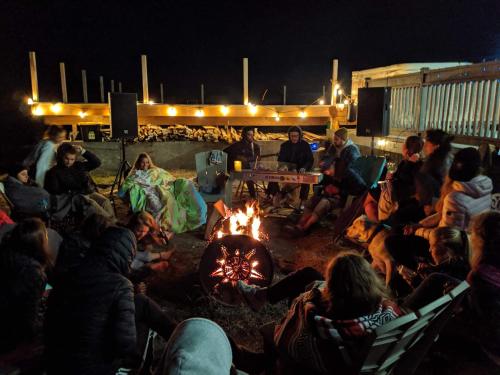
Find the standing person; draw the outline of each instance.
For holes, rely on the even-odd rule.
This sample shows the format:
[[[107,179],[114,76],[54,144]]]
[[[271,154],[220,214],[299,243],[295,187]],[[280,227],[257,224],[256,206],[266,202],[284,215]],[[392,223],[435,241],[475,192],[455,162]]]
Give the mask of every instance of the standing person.
[[[222,150],[228,154],[228,168],[230,171],[234,170],[234,161],[238,160],[241,161],[244,169],[252,169],[255,163],[261,154],[260,146],[254,142],[254,132],[252,128],[248,127],[244,127],[241,134],[242,138],[241,140],[229,146],[226,149]],[[247,181],[246,184],[251,198],[256,198],[255,185],[253,181]]]
[[[288,129],[288,136],[289,140],[281,144],[278,156],[278,163],[280,163],[280,168],[285,168],[288,170],[295,171],[299,173],[304,173],[312,169],[314,162],[314,157],[309,143],[304,140],[302,130],[299,126],[293,126]],[[297,185],[291,184],[286,184],[280,188],[279,184],[275,182],[272,182],[268,184],[267,194],[276,198],[275,200],[279,201],[288,193],[297,187]],[[300,184],[300,208],[306,200],[307,200],[310,188],[309,184]]]
[[[12,350],[19,344],[33,340],[41,331],[40,307],[47,280],[46,269],[50,267],[48,251],[48,237],[46,227],[40,219],[26,219],[15,226],[3,241],[0,250],[0,353]]]
[[[151,213],[160,227],[175,233],[181,233],[195,229],[206,223],[207,205],[191,180],[183,178],[176,178],[168,172],[154,164],[149,154],[141,153],[137,158],[132,169],[122,185],[119,195],[123,198],[128,197],[133,213],[144,211]]]
[[[114,218],[114,211],[110,201],[105,197],[96,191],[96,187],[91,178],[89,172],[97,168],[101,165],[100,159],[94,154],[80,146],[74,146],[70,144],[65,144],[58,148],[57,157],[57,165],[51,168],[47,173],[45,180],[45,189],[50,193],[54,195],[82,195],[98,204],[110,218]],[[76,160],[79,155],[83,157],[85,161]]]
[[[50,126],[46,133],[46,137],[38,143],[30,154],[23,163],[26,167],[30,168],[30,175],[36,182],[39,186],[43,187],[45,183],[45,176],[48,170],[56,164],[56,152],[58,147],[66,138],[66,131],[61,126]]]

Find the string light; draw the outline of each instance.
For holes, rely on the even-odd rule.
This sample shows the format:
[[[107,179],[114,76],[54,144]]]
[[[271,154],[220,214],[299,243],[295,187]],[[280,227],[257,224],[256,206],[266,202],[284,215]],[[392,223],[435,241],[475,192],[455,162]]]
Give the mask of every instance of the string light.
[[[32,98],[28,98],[27,100],[27,104],[29,105],[33,105],[34,103],[33,99]]]
[[[274,116],[276,122],[279,122],[280,120],[279,112],[278,114],[277,112]]]
[[[320,99],[319,102],[320,105],[324,105],[325,103],[324,99]]]
[[[255,115],[257,112],[257,106],[254,105],[250,103],[248,105],[250,114]]]
[[[62,108],[61,104],[59,103],[55,103],[57,104],[53,104],[50,106],[50,110],[54,113],[56,114],[61,112]]]
[[[378,139],[377,141],[377,145],[381,147],[385,147],[387,143],[388,142],[384,139]]]
[[[337,91],[337,95],[340,95],[338,96],[342,95],[343,91],[343,90],[339,88]]]
[[[168,115],[171,116],[176,116],[177,114],[177,109],[174,107],[168,107],[167,112]]]
[[[221,113],[225,116],[227,116],[229,112],[229,108],[227,106],[223,105],[222,105],[220,109]]]
[[[302,118],[306,118],[307,116],[306,112],[302,110],[302,111],[299,112],[299,117]]]
[[[83,119],[84,118],[87,116],[87,113],[83,111],[79,111],[78,116],[79,114],[79,117]]]
[[[154,105],[155,104],[154,100],[149,100],[148,103],[150,105]]]
[[[349,100],[347,99],[346,99],[342,102],[346,105],[350,104],[349,103]]]
[[[203,117],[204,115],[204,111],[202,109],[198,109],[195,113],[195,116],[198,117]]]
[[[32,109],[32,114],[36,116],[42,116],[44,113],[43,108],[42,110],[41,106],[37,106],[36,108]]]

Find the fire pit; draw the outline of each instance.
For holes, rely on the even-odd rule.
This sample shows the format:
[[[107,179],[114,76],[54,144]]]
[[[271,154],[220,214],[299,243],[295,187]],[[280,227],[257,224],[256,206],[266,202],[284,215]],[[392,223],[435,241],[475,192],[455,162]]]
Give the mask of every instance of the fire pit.
[[[206,293],[225,304],[232,305],[240,304],[241,299],[236,287],[237,283],[240,279],[246,283],[261,286],[268,286],[272,282],[273,274],[273,265],[271,256],[267,248],[259,239],[262,235],[259,230],[260,222],[257,209],[253,206],[246,206],[246,214],[240,210],[223,219],[215,229],[213,239],[207,246],[201,259],[199,271],[202,286]]]

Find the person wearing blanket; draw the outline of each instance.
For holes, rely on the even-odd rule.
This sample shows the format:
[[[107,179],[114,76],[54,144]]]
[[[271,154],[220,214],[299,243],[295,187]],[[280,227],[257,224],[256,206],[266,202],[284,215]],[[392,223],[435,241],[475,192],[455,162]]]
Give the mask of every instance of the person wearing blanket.
[[[345,365],[340,352],[336,346],[337,339],[341,337],[353,349],[360,348],[364,338],[375,329],[403,314],[399,307],[391,300],[389,292],[366,260],[358,254],[345,251],[333,258],[328,264],[325,275],[326,282],[318,272],[311,268],[306,268],[289,275],[274,285],[266,288],[248,285],[239,280],[238,288],[248,305],[255,311],[267,303],[274,303],[287,298],[294,298],[289,311],[274,330],[274,345],[281,361],[287,364],[301,369],[301,373],[328,374],[345,372]],[[246,368],[238,361],[245,356],[238,352],[235,356],[235,364],[241,370],[254,373],[270,364],[253,363],[253,368]],[[313,283],[310,289],[305,288]]]
[[[473,148],[466,148],[457,152],[449,172],[447,180],[443,186],[441,193],[441,197],[436,206],[436,213],[425,218],[416,224],[405,226],[403,235],[392,235],[386,238],[385,247],[394,260],[398,263],[411,267],[418,258],[430,259],[429,248],[429,237],[433,229],[437,227],[450,227],[468,231],[470,223],[474,217],[490,208],[491,204],[492,180],[488,177],[480,174],[480,168],[481,162],[479,152]]]
[[[191,180],[181,178],[176,178],[162,168],[157,167],[147,153],[141,153],[137,158],[132,169],[121,188],[119,194],[123,199],[128,195],[133,213],[147,211],[151,213],[161,228],[176,233],[181,233],[195,229],[206,223],[207,206]]]

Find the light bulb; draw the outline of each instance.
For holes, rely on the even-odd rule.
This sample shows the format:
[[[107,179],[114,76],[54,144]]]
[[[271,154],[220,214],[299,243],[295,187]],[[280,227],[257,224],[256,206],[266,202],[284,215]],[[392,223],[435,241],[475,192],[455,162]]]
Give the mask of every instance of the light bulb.
[[[61,112],[62,108],[61,104],[59,103],[57,103],[52,105],[51,104],[50,109],[51,111],[56,114]]]
[[[29,105],[33,105],[34,102],[32,98],[28,98],[27,100],[27,104]]]
[[[277,112],[274,116],[276,122],[279,122],[280,121],[280,117],[278,113]]]
[[[43,108],[42,110],[41,106],[38,106],[32,110],[32,114],[36,116],[42,116],[44,113]]]
[[[222,105],[220,109],[221,113],[225,116],[227,116],[229,112],[229,108],[227,106],[223,105]]]
[[[177,109],[174,107],[168,107],[167,112],[168,115],[171,116],[176,116],[177,113]]]
[[[249,103],[249,110],[250,114],[255,115],[257,112],[257,106],[254,105]]]
[[[319,102],[320,105],[324,105],[325,101],[322,99],[320,99]]]
[[[299,113],[299,117],[302,118],[306,118],[307,116],[307,115],[305,111],[300,111]]]
[[[84,118],[87,116],[86,112],[82,111],[79,111],[78,116],[79,114],[79,117],[83,119]]]
[[[204,115],[204,111],[202,109],[198,109],[195,113],[195,116],[198,117],[203,117]]]

